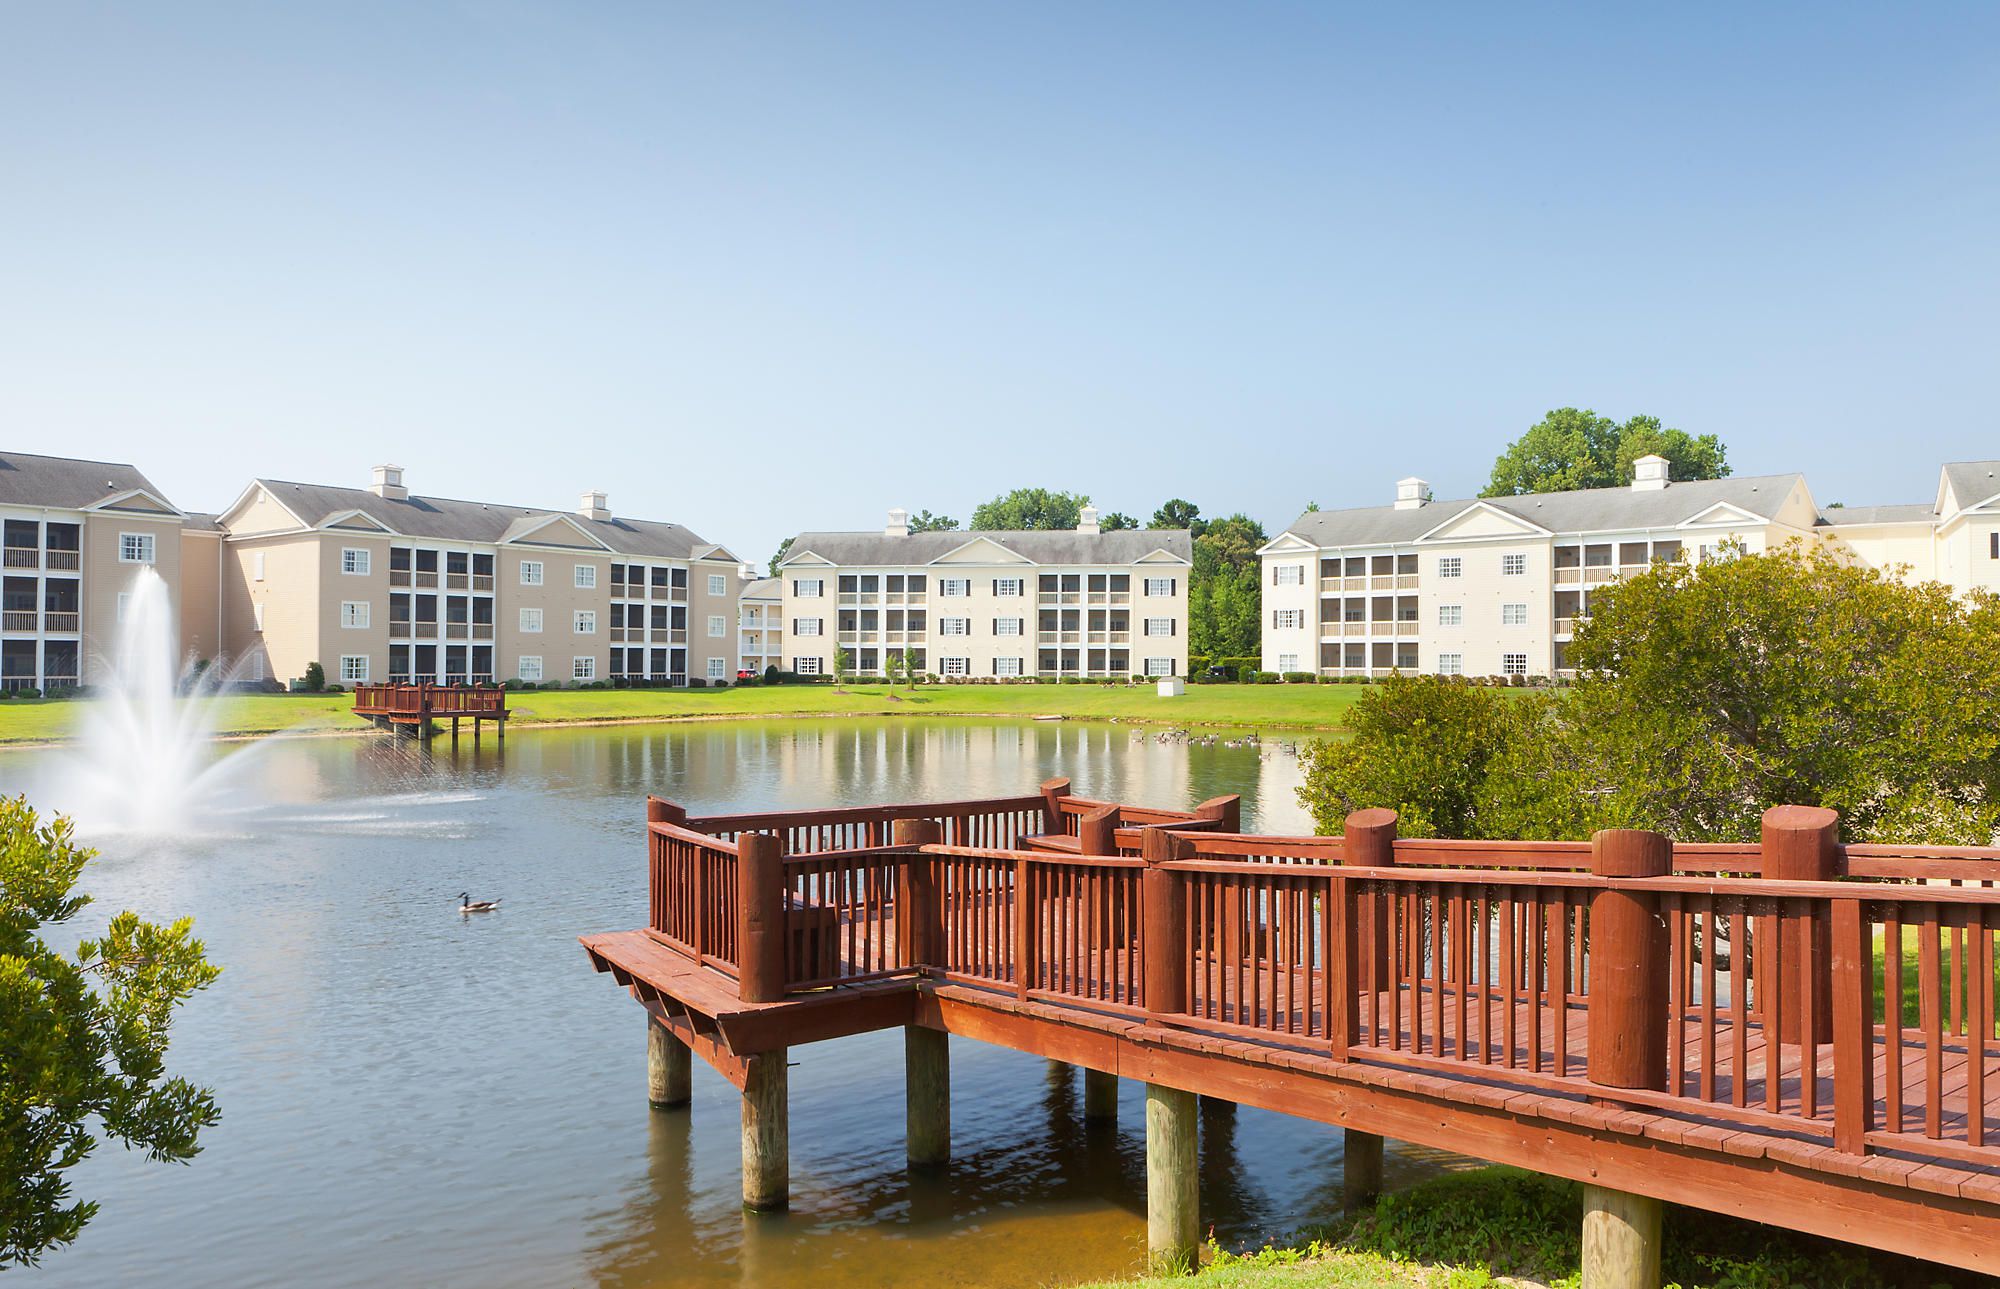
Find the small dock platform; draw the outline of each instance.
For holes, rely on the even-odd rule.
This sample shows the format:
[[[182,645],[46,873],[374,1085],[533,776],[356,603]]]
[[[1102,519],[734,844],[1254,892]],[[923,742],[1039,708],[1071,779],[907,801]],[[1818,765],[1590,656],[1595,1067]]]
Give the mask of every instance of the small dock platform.
[[[1196,1186],[1195,1097],[1222,1099],[1337,1125],[1347,1131],[1346,1197],[1361,1203],[1379,1188],[1383,1137],[1456,1151],[1585,1183],[1585,1286],[1656,1282],[1660,1204],[1679,1204],[2000,1275],[2000,1067],[1996,1067],[1995,936],[2000,930],[2000,848],[1840,845],[1833,811],[1774,808],[1756,845],[1679,845],[1656,833],[1610,830],[1583,844],[1399,839],[1392,811],[1359,810],[1339,838],[1243,835],[1234,797],[1179,812],[1080,798],[1060,779],[1020,798],[701,817],[657,796],[647,801],[648,925],[582,939],[589,960],[646,1006],[651,1100],[684,1104],[691,1055],[704,1058],[743,1093],[745,1201],[780,1208],[786,1199],[785,1057],[790,1046],[889,1027],[905,1029],[910,1159],[939,1166],[950,1158],[949,1034],[1084,1067],[1086,1113],[1115,1115],[1118,1077],[1147,1084],[1148,1244],[1156,1265],[1191,1266],[1202,1230]]]
[[[461,721],[471,724],[474,745],[478,745],[485,725],[492,722],[496,738],[504,740],[508,714],[505,689],[490,685],[441,685],[422,683],[357,684],[354,688],[354,713],[381,728],[425,740],[448,731],[454,747],[459,743]]]

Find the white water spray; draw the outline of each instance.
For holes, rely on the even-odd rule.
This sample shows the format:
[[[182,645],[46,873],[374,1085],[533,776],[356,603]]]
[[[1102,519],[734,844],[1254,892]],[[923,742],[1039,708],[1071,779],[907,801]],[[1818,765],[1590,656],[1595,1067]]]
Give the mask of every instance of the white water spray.
[[[183,668],[172,598],[164,580],[151,569],[141,569],[128,595],[117,632],[111,671],[87,701],[77,749],[57,777],[48,803],[74,818],[85,832],[183,833],[196,829],[204,816],[217,809],[224,786],[248,764],[254,744],[220,754],[212,741],[219,718],[218,693],[226,678],[213,667],[183,693]]]

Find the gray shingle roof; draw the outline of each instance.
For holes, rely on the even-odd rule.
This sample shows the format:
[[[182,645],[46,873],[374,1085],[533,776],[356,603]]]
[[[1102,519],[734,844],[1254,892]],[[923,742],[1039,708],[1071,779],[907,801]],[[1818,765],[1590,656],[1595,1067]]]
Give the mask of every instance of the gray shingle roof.
[[[805,532],[793,537],[786,563],[808,552],[841,566],[883,566],[927,564],[979,538],[988,539],[1036,564],[1063,565],[1130,564],[1160,549],[1185,561],[1193,558],[1190,530],[1129,529],[1095,534],[1066,530],[933,531],[897,537],[878,532]]]
[[[1837,526],[1920,522],[1929,523],[1937,518],[1930,503],[1860,507],[1837,507],[1823,510],[1817,522],[1822,526]]]
[[[82,509],[113,496],[140,488],[165,501],[157,488],[132,465],[5,451],[0,451],[0,504]]]
[[[782,584],[780,579],[764,578],[751,581],[744,584],[741,591],[741,599],[780,599]]]
[[[1964,507],[1974,505],[2000,493],[2000,461],[1948,463],[1942,468],[1959,506]]]
[[[689,559],[696,547],[708,545],[694,532],[676,524],[616,517],[607,521],[592,520],[570,512],[414,495],[402,500],[385,499],[363,489],[262,479],[256,481],[309,526],[316,526],[333,514],[359,510],[399,534],[448,541],[498,543],[522,536],[553,516],[561,514],[604,543],[613,552],[627,556],[674,559]]]
[[[1718,504],[1729,504],[1765,518],[1773,517],[1802,475],[1788,474],[1678,482],[1660,490],[1638,491],[1624,487],[1485,498],[1486,504],[1558,534],[1675,526]],[[1391,506],[1305,513],[1286,530],[1322,546],[1406,543],[1443,524],[1481,499],[1434,501],[1416,509],[1398,510]]]
[[[204,512],[185,512],[183,527],[187,530],[218,533],[223,531],[219,522],[219,515]]]

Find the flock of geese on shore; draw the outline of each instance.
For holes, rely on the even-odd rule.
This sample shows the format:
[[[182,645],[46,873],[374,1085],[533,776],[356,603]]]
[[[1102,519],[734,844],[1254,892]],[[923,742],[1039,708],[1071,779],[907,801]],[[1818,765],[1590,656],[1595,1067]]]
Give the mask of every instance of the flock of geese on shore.
[[[1249,749],[1257,751],[1261,757],[1267,759],[1274,755],[1298,756],[1299,747],[1298,742],[1287,740],[1265,742],[1254,732],[1238,738],[1226,738],[1214,733],[1198,734],[1189,730],[1176,728],[1154,732],[1134,731],[1133,743],[1151,741],[1164,745],[1178,744],[1193,747],[1222,747],[1230,749]]]

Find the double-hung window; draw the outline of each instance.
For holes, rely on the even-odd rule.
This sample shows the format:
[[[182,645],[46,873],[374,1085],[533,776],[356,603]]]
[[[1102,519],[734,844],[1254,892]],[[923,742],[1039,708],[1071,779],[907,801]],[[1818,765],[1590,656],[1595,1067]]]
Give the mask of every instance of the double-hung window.
[[[815,656],[794,658],[793,671],[801,675],[817,675],[822,674],[822,659]]]
[[[1023,674],[1023,659],[1019,657],[994,657],[993,662],[993,674],[997,676],[1019,676]]]
[[[1171,596],[1175,594],[1177,580],[1172,578],[1145,578],[1144,583],[1144,594],[1149,597],[1160,597]]]
[[[342,602],[340,611],[341,627],[349,629],[366,629],[370,624],[370,602],[361,602]]]
[[[542,586],[544,581],[544,567],[541,561],[522,561],[519,566],[520,584],[524,586]]]
[[[997,618],[993,620],[993,633],[996,637],[1005,636],[1011,637],[1022,636],[1024,629],[1024,619],[1017,617],[1011,618]]]
[[[1171,637],[1176,635],[1176,623],[1174,618],[1147,618],[1145,622],[1144,635],[1148,637]]]
[[[710,596],[723,596],[727,594],[728,588],[726,575],[710,574],[708,578],[708,587]]]
[[[1291,586],[1302,585],[1304,580],[1304,565],[1294,564],[1278,564],[1273,566],[1273,586]]]
[[[793,580],[793,592],[796,597],[819,597],[823,595],[823,579],[814,578],[810,579],[801,579]]]
[[[585,564],[579,564],[574,567],[574,586],[579,589],[595,589],[597,582],[597,569],[595,565]]]
[[[1277,656],[1277,668],[1280,673],[1290,673],[1299,671],[1299,655],[1295,653],[1282,653]]]
[[[1154,677],[1172,676],[1174,672],[1174,662],[1173,658],[1150,657],[1145,660],[1145,674]]]
[[[1502,653],[1502,674],[1510,676],[1517,675],[1525,675],[1527,670],[1527,655],[1523,653]]]
[[[1449,579],[1455,579],[1462,576],[1462,556],[1445,556],[1438,559],[1437,571],[1440,578]]]
[[[538,656],[522,656],[517,659],[516,675],[521,681],[538,682],[543,678],[542,658]]]
[[[597,625],[596,614],[594,610],[578,610],[574,612],[573,632],[580,635],[596,633]]]
[[[1508,576],[1518,576],[1525,575],[1526,571],[1527,556],[1523,554],[1502,554],[1502,574]]]
[[[797,637],[818,636],[822,634],[822,619],[815,617],[811,618],[794,618],[792,624],[792,634]]]
[[[1024,580],[1019,578],[995,578],[992,583],[992,592],[995,597],[1018,597],[1024,594]]]
[[[970,579],[962,578],[940,578],[940,595],[961,597],[970,595]]]
[[[1503,626],[1526,626],[1528,619],[1528,606],[1524,603],[1503,603],[1501,610],[1501,621]]]
[[[523,633],[540,633],[543,629],[543,609],[523,607],[519,609],[519,630]]]
[[[1305,614],[1303,610],[1295,609],[1273,609],[1273,627],[1279,629],[1293,629],[1305,627]],[[1148,619],[1148,634],[1154,634],[1151,629],[1151,623],[1156,620]]]
[[[961,617],[940,617],[938,621],[939,634],[947,636],[956,635],[960,636],[969,635],[969,619]]]
[[[1437,675],[1459,675],[1463,673],[1463,661],[1462,654],[1453,652],[1437,654]]]
[[[341,573],[349,575],[368,575],[371,569],[371,552],[365,548],[343,548],[341,554]]]
[[[573,656],[572,679],[579,681],[591,681],[596,679],[596,659],[595,655]]]
[[[710,615],[708,619],[708,635],[713,638],[720,638],[726,636],[727,632],[726,615]]]
[[[119,560],[124,563],[151,564],[155,563],[155,536],[150,533],[121,533],[119,541]]]
[[[707,677],[712,680],[726,679],[725,659],[718,657],[712,657],[707,660]]]
[[[970,659],[965,657],[943,657],[941,661],[941,674],[948,676],[965,676],[970,674]]]
[[[1458,604],[1443,604],[1438,606],[1438,626],[1457,627],[1463,624],[1463,606]]]
[[[369,656],[365,655],[343,655],[340,660],[340,671],[342,680],[349,683],[366,683],[369,678]]]

